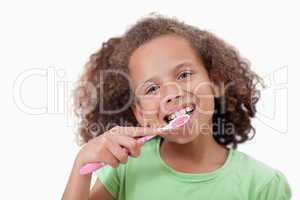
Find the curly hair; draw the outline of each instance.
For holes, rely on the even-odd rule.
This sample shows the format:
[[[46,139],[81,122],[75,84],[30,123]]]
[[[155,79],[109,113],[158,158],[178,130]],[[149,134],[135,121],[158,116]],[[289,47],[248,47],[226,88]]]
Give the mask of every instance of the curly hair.
[[[252,138],[255,134],[255,130],[251,123],[251,118],[255,117],[256,109],[256,104],[260,97],[260,92],[256,84],[262,83],[262,79],[250,69],[250,63],[246,59],[241,57],[239,53],[235,48],[208,31],[198,29],[198,28],[184,23],[175,18],[170,18],[159,15],[154,15],[142,18],[134,25],[127,30],[122,36],[111,38],[106,42],[103,43],[101,48],[95,53],[91,55],[79,80],[80,84],[74,90],[75,111],[76,115],[81,118],[78,130],[81,139],[83,143],[103,133],[114,125],[120,125],[129,124],[135,126],[139,126],[130,106],[133,102],[133,92],[130,87],[130,84],[124,75],[129,74],[128,65],[130,56],[134,50],[148,41],[165,34],[175,34],[184,38],[190,43],[202,60],[211,80],[216,84],[226,84],[226,90],[222,96],[215,99],[215,111],[213,115],[213,123],[222,122],[225,128],[213,128],[213,134],[215,141],[224,146],[231,146],[236,149],[238,143],[242,143]],[[234,124],[234,132],[230,134],[226,133],[226,124]],[[100,111],[103,110],[118,110],[123,107],[124,109],[116,113],[106,113]],[[88,83],[95,86],[96,90],[96,94],[87,88]],[[104,73],[105,70],[116,70],[122,73]],[[82,107],[86,109],[82,113]]]

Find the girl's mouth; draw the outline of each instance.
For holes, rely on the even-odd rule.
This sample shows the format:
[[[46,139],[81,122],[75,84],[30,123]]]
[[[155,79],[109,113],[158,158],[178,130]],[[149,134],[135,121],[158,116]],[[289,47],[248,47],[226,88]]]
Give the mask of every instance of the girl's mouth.
[[[167,123],[171,122],[170,121],[183,114],[187,114],[191,116],[196,109],[196,105],[194,103],[191,103],[187,104],[183,106],[182,105],[180,109],[176,109],[176,111],[170,112],[171,113],[165,115],[163,118],[163,120]]]

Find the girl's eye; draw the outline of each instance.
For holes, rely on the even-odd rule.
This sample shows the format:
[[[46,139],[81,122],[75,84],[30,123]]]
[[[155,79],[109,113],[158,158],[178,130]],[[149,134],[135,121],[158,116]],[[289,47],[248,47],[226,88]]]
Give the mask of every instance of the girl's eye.
[[[146,94],[154,93],[159,87],[160,86],[151,86],[146,90]]]
[[[181,73],[178,77],[179,81],[180,80],[186,79],[193,73],[189,71],[185,71]]]

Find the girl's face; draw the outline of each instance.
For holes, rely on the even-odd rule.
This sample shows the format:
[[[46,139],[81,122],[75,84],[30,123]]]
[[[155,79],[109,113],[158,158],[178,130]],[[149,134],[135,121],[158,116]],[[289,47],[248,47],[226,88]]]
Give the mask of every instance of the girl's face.
[[[156,38],[148,42],[141,46],[132,53],[129,62],[129,68],[132,87],[136,95],[137,101],[132,107],[134,113],[139,123],[143,126],[149,125],[153,127],[161,127],[167,124],[168,121],[181,113],[187,113],[191,117],[188,123],[171,134],[163,137],[167,140],[182,144],[190,142],[196,138],[201,133],[211,133],[212,123],[212,117],[214,110],[214,92],[217,87],[213,85],[201,60],[187,40],[173,34],[168,34]]]

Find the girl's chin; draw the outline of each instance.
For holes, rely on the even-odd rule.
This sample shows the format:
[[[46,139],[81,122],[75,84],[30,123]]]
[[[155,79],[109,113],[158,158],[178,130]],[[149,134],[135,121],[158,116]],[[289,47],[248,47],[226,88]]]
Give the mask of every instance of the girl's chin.
[[[194,135],[190,135],[178,134],[174,133],[171,135],[163,136],[163,138],[167,141],[176,143],[181,144],[185,144],[191,142],[196,139],[196,136]]]

